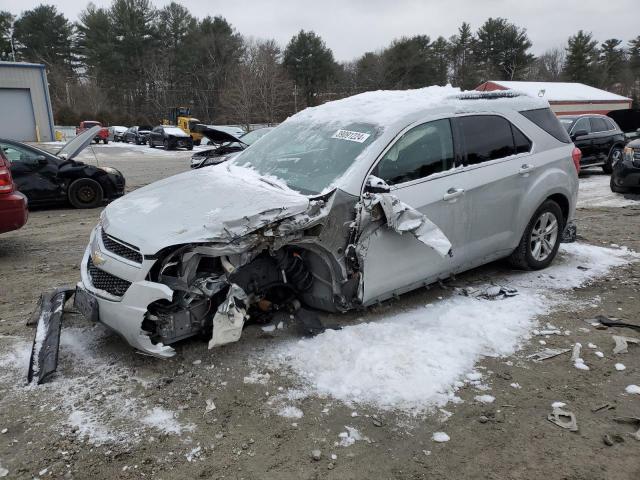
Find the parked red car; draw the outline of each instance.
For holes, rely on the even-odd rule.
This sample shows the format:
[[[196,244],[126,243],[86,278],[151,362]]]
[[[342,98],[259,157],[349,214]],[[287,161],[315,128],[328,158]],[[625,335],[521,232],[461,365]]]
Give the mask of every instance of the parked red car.
[[[76,135],[80,134],[86,130],[95,126],[99,126],[102,127],[94,138],[95,143],[99,143],[102,140],[104,144],[108,144],[109,132],[108,128],[102,126],[101,122],[95,121],[81,121],[79,127],[76,127]]]
[[[0,148],[0,234],[21,228],[27,221],[28,216],[27,201],[26,197],[15,189],[15,185],[11,175],[9,162]]]

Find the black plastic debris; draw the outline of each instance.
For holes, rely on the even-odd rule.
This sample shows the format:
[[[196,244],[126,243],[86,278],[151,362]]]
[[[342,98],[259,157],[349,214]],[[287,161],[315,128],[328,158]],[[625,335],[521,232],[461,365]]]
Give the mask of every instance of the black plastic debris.
[[[301,307],[295,314],[295,319],[301,333],[306,336],[314,336],[324,332],[327,329],[340,330],[342,326],[336,325],[325,325],[316,313]]]
[[[36,309],[27,324],[36,326],[28,373],[28,382],[40,384],[56,371],[58,360],[59,345],[64,305],[73,294],[76,289],[69,287],[60,287],[43,293],[38,302]]]
[[[609,327],[614,327],[627,328],[635,330],[640,332],[640,325],[623,322],[619,321],[616,319],[611,319],[603,315],[595,316],[595,321],[599,322],[602,325]]]

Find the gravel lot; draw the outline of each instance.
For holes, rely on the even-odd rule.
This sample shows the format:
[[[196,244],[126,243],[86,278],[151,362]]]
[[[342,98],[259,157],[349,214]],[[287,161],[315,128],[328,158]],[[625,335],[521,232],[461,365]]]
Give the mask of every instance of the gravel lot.
[[[79,281],[79,261],[101,210],[50,209],[32,212],[26,227],[0,237],[0,475],[7,469],[7,478],[101,478],[366,479],[374,478],[413,479],[640,479],[639,441],[629,435],[639,428],[614,422],[614,417],[640,417],[640,395],[624,392],[627,385],[640,385],[640,346],[631,346],[626,354],[614,355],[612,335],[640,336],[625,329],[597,330],[587,321],[600,313],[640,323],[640,264],[631,259],[577,288],[562,291],[550,310],[535,318],[541,329],[550,324],[562,334],[524,336],[514,355],[483,356],[458,388],[452,401],[416,413],[357,401],[341,401],[305,386],[300,374],[270,362],[270,352],[296,345],[299,336],[294,326],[268,333],[255,324],[246,327],[240,342],[209,352],[204,341],[190,340],[179,344],[175,358],[164,361],[135,354],[117,336],[69,311],[65,316],[58,374],[50,384],[37,387],[24,385],[33,330],[24,324],[42,290]],[[582,177],[579,214],[579,242],[601,246],[624,246],[640,252],[640,197],[632,195],[624,197],[608,193],[608,178],[596,171]],[[500,262],[467,273],[443,285],[410,294],[365,312],[328,318],[349,325],[380,322],[431,303],[434,309],[461,296],[457,287],[513,281],[513,272]],[[165,152],[142,147],[111,144],[83,152],[81,160],[120,169],[126,176],[129,190],[188,169],[189,152]],[[543,346],[568,349],[579,341],[589,371],[575,368],[567,353],[540,363],[526,358]],[[578,432],[561,429],[547,420],[553,402],[562,401],[577,416]],[[434,432],[445,432],[451,440],[441,443],[433,441]],[[344,371],[358,367],[355,361],[344,363]],[[594,412],[593,408],[605,404],[612,408]],[[540,274],[538,283],[553,279]],[[617,371],[614,364],[623,363],[626,369]],[[597,264],[580,266],[596,271]],[[455,340],[448,347],[458,349]]]

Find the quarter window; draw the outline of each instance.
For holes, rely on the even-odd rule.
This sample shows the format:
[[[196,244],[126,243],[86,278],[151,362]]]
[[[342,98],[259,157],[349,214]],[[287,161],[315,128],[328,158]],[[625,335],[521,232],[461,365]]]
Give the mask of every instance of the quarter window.
[[[451,126],[449,119],[443,119],[417,126],[407,132],[388,150],[375,169],[373,174],[385,180],[389,185],[397,184],[421,178],[450,169],[454,163],[454,152]]]
[[[531,142],[523,133],[503,117],[491,115],[459,117],[457,120],[466,153],[466,165],[477,164],[506,157],[520,153],[525,153],[531,151]]]

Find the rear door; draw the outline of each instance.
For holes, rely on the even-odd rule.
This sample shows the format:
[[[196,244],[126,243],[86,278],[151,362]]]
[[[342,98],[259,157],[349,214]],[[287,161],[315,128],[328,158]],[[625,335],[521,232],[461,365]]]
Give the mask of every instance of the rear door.
[[[591,117],[590,120],[593,155],[597,158],[599,162],[606,162],[609,156],[610,151],[613,146],[613,131],[610,131],[611,128],[608,122],[606,122],[604,118],[598,117]]]
[[[450,120],[442,119],[415,126],[404,133],[383,155],[371,173],[386,181],[391,187],[391,194],[411,207],[418,210],[442,230],[452,244],[452,256],[443,257],[409,233],[400,234],[388,227],[382,226],[367,238],[366,256],[363,268],[364,282],[363,303],[370,303],[376,299],[387,298],[394,292],[401,293],[417,286],[424,282],[447,276],[464,260],[465,223],[469,221],[463,193],[458,190],[457,172],[454,168],[456,154]]]
[[[467,213],[465,246],[468,263],[473,264],[483,263],[502,255],[513,248],[514,240],[522,233],[515,230],[518,223],[515,218],[523,200],[522,192],[527,190],[529,184],[535,176],[539,167],[531,153],[532,143],[522,132],[505,117],[494,114],[458,116],[453,121],[463,149],[463,167],[457,177],[457,184],[465,193]]]

